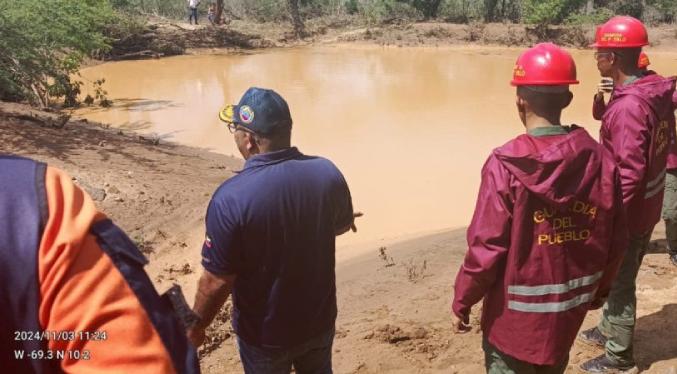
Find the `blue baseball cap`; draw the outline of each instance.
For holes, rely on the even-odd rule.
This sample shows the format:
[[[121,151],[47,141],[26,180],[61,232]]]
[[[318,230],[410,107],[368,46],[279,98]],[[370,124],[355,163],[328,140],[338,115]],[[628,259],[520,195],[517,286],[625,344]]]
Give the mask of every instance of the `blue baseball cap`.
[[[280,129],[291,129],[292,125],[292,120],[288,106],[285,100],[273,90],[254,87],[250,87],[244,94],[237,105],[229,105],[225,107],[220,111],[219,116],[220,120],[224,122],[239,125],[257,134],[265,135],[270,134]]]

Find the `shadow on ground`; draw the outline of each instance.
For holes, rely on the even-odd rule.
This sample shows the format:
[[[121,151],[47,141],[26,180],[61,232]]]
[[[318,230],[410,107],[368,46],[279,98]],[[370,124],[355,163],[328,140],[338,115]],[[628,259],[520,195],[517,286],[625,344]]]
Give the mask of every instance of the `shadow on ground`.
[[[677,358],[677,304],[665,304],[662,309],[655,313],[642,317],[637,320],[635,337],[635,355],[638,365],[641,370],[645,370],[652,366],[656,362],[673,359]]]
[[[158,161],[142,156],[135,148],[147,147],[155,145],[155,139],[164,140],[171,138],[173,134],[156,135],[151,139],[146,138],[133,134],[122,135],[119,130],[103,130],[93,125],[85,126],[76,122],[69,122],[62,128],[55,128],[48,126],[42,126],[33,122],[18,120],[14,118],[3,118],[0,112],[0,152],[6,153],[27,154],[56,158],[66,163],[77,163],[78,156],[82,154],[83,150],[94,151],[99,155],[104,162],[117,155],[138,164],[149,166],[155,165]],[[155,146],[156,153],[174,154],[173,150],[174,146],[169,143],[160,148]]]
[[[112,108],[119,110],[134,112],[152,112],[168,108],[177,108],[182,106],[182,105],[170,100],[155,100],[139,98],[117,98],[112,101]],[[95,106],[83,107],[90,113],[106,112],[110,110],[110,108]]]
[[[667,253],[667,239],[664,238],[660,239],[652,240],[649,245],[647,252],[647,254],[654,254]]]

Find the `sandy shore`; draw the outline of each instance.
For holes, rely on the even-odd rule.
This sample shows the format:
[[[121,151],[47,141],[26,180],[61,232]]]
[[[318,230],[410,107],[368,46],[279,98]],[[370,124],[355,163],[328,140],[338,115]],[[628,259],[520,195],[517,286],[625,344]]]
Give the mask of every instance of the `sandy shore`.
[[[147,269],[160,292],[174,282],[181,284],[191,302],[200,271],[199,252],[203,238],[203,220],[206,207],[213,190],[243,164],[241,160],[193,148],[155,142],[131,133],[122,133],[99,124],[71,121],[59,129],[57,116],[20,105],[0,103],[0,152],[17,154],[35,158],[65,170],[96,198],[97,205],[124,228],[152,261]],[[437,233],[386,244],[374,243],[342,248],[337,254],[337,281],[339,312],[334,352],[334,365],[336,373],[482,373],[483,362],[478,325],[479,306],[473,312],[474,332],[464,335],[451,335],[448,314],[455,274],[465,254],[465,229]],[[636,354],[640,368],[649,373],[673,373],[677,371],[677,269],[667,261],[662,224],[658,224],[651,252],[645,259],[638,281],[639,314],[636,341]],[[202,366],[205,373],[238,373],[242,371],[228,320],[228,314],[224,309],[210,335],[212,342],[202,356]],[[578,343],[572,349],[569,373],[577,364],[600,353]],[[591,312],[583,327],[593,326],[600,312]]]

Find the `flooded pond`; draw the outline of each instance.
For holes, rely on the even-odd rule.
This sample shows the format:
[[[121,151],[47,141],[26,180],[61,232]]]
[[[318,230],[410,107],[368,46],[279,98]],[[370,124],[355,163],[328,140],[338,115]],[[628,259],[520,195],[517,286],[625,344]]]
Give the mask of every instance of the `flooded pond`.
[[[273,88],[289,102],[294,123],[292,142],[303,152],[329,158],[342,170],[351,188],[355,208],[366,213],[358,222],[359,234],[340,239],[342,244],[379,241],[468,225],[472,214],[482,165],[491,150],[524,131],[516,112],[514,90],[509,84],[514,63],[521,49],[490,48],[393,48],[350,46],[323,46],[269,51],[253,54],[184,56],[155,60],[108,63],[85,69],[81,72],[85,80],[107,79],[104,86],[115,105],[111,108],[84,108],[77,115],[118,127],[153,134],[166,140],[239,156],[231,135],[218,118],[218,111],[226,103],[236,103],[249,86]],[[563,122],[581,124],[597,137],[599,124],[591,118],[591,101],[599,78],[591,51],[573,51],[582,85],[573,87],[574,101],[563,117]],[[649,51],[653,68],[666,75],[677,73],[677,55]]]

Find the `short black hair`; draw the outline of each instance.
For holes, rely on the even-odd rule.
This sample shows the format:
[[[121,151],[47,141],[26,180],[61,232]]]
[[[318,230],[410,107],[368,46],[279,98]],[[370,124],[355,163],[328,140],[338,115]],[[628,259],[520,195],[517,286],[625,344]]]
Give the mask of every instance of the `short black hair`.
[[[291,126],[276,126],[274,130],[266,134],[253,133],[258,143],[262,140],[266,140],[269,144],[271,148],[276,149],[284,148],[289,146],[291,139]]]
[[[568,104],[571,93],[568,89],[566,91],[558,92],[542,92],[530,89],[528,86],[519,86],[517,89],[517,95],[528,102],[534,112],[540,115],[557,111],[561,112]]]
[[[616,48],[611,50],[620,60],[620,67],[628,69],[637,68],[637,64],[641,53],[642,48]]]

